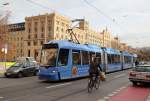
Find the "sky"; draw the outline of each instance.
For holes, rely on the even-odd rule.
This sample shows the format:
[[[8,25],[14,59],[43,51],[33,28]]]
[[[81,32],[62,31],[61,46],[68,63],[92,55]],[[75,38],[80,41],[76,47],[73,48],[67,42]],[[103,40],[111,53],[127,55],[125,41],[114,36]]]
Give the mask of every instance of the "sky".
[[[14,23],[23,22],[25,18],[25,17],[54,12],[55,11],[71,19],[81,18],[85,18],[89,23],[92,28],[97,31],[101,31],[107,27],[110,32],[111,32],[113,36],[117,36],[122,40],[120,41],[126,43],[129,45],[133,47],[150,47],[150,8],[149,3],[150,5],[150,0],[0,0],[0,11],[3,12],[7,11],[11,12],[10,20],[9,21],[10,23]],[[3,6],[3,3],[7,3],[8,1],[9,5]]]

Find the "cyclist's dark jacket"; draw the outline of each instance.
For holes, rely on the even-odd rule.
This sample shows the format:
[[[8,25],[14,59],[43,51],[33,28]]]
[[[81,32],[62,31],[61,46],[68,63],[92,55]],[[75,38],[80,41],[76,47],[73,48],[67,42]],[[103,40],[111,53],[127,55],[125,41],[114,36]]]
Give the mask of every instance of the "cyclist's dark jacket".
[[[92,62],[90,65],[89,73],[94,73],[95,74],[99,72],[99,70],[102,71],[102,70],[99,64]]]

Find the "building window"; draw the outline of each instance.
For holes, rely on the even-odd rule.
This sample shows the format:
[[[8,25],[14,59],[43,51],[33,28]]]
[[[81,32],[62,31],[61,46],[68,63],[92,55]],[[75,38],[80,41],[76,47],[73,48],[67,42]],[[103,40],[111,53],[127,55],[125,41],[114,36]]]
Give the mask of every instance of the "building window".
[[[42,38],[44,38],[44,34],[42,32],[41,37]]]
[[[61,31],[64,32],[63,28],[62,27]]]
[[[58,28],[57,26],[56,31],[59,31],[59,27]]]
[[[28,35],[28,39],[32,38],[30,37],[32,36]]]
[[[29,27],[28,32],[31,33],[31,23],[28,23],[28,29]]]
[[[35,41],[33,43],[35,47],[37,45],[37,41]]]
[[[35,33],[34,38],[37,38],[37,34],[36,35]]]
[[[28,46],[30,46],[32,44],[29,42],[27,42]]]
[[[44,43],[43,41],[40,42],[42,46]]]
[[[64,23],[62,21],[62,26],[64,26]]]
[[[34,31],[37,32],[37,28],[35,26]]]
[[[59,21],[56,21],[57,25],[59,25]]]
[[[41,30],[43,33],[44,31],[44,27],[42,25]]]
[[[28,57],[30,57],[30,50],[28,50]]]
[[[38,52],[35,48],[34,52],[34,56],[35,60],[37,60],[38,54]]]
[[[31,29],[29,27],[28,32],[29,33],[31,33]]]

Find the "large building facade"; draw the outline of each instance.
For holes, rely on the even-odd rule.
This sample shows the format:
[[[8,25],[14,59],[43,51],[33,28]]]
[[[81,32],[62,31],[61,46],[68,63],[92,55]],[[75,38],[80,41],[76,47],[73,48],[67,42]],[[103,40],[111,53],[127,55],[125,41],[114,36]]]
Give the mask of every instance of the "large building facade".
[[[24,44],[25,29],[25,24],[24,22],[22,23],[10,24],[8,27],[8,33],[6,34],[7,36],[6,41],[7,39],[6,43],[7,41],[7,46],[8,50],[7,57],[8,60],[14,60],[18,57],[20,57],[24,56],[24,47],[25,49]]]
[[[42,44],[43,44],[51,40],[70,40],[70,33],[68,33],[67,29],[69,29],[72,23],[70,19],[59,14],[54,12],[54,13],[42,15],[34,16],[30,17],[26,17],[25,20],[25,33],[26,33],[24,37],[24,47],[26,47],[24,50],[24,55],[27,56],[31,56],[38,60],[39,54]],[[101,45],[100,37],[99,33],[94,31],[89,28],[89,25],[87,21],[84,20],[79,22],[79,27],[74,28],[73,31],[76,37],[79,41],[82,44],[89,43],[94,44]],[[75,40],[74,36],[73,39]]]
[[[25,18],[25,22],[24,23],[10,24],[8,28],[8,33],[6,37],[8,46],[8,52],[7,57],[9,57],[11,59],[15,59],[18,57],[24,56],[33,57],[38,61],[39,61],[39,59],[41,48],[44,43],[46,43],[51,40],[69,40],[71,39],[71,35],[68,31],[68,29],[70,29],[72,24],[74,24],[71,22],[73,21],[68,18],[59,14],[60,13],[53,12],[55,13],[41,15],[28,17]],[[81,21],[80,19],[78,26],[72,29],[72,30],[78,41],[82,44],[95,44],[101,47],[105,47],[114,48],[122,51],[123,50],[128,50],[132,51],[132,49],[125,44],[121,43],[119,38],[117,37],[112,37],[111,33],[106,29],[108,28],[105,29],[101,32],[97,32],[92,29],[89,27],[89,23],[83,19]],[[74,36],[72,39],[75,40],[76,40]]]

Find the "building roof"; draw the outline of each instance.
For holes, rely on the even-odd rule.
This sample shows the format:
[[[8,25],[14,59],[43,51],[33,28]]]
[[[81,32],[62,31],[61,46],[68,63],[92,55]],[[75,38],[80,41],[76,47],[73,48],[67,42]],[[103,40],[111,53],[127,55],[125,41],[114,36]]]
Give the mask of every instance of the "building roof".
[[[133,55],[126,51],[122,51],[122,54],[125,56],[133,56]]]
[[[106,50],[105,51],[109,54],[116,54],[120,55],[121,54],[120,51],[112,48],[106,48]]]
[[[20,31],[25,30],[25,22],[22,22],[20,23],[9,24],[8,26],[8,30],[11,32],[16,31]]]

